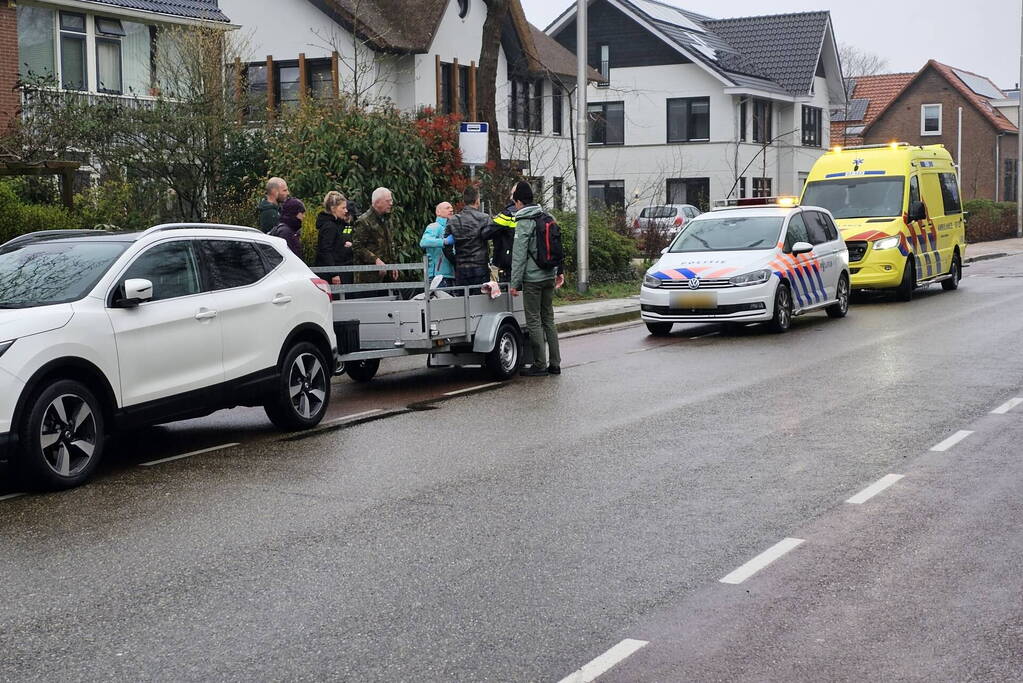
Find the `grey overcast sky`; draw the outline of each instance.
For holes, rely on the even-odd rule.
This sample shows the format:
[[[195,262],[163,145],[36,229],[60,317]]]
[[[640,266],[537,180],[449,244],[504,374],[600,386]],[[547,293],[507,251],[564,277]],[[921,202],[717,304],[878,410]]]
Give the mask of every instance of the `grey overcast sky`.
[[[857,0],[853,2],[778,0],[768,3],[758,0],[666,0],[670,3],[704,15],[720,18],[830,9],[837,40],[879,55],[887,59],[890,72],[916,72],[931,58],[947,64],[987,76],[1003,89],[1012,88],[1020,79],[1020,15],[1023,0]],[[575,2],[568,0],[520,0],[529,21],[542,29]]]

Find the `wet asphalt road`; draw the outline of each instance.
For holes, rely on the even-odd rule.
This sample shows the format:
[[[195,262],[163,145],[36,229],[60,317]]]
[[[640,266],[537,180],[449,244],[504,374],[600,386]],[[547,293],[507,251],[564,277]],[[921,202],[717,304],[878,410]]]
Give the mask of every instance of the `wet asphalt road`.
[[[238,410],[122,438],[95,482],[74,491],[0,501],[0,680],[558,680],[583,666],[588,674],[614,663],[617,643],[639,647],[601,680],[1017,680],[1023,677],[1023,536],[1022,405],[994,415],[991,411],[1023,393],[1023,256],[974,264],[958,293],[924,290],[912,304],[862,299],[841,322],[815,313],[779,337],[757,328],[722,337],[713,326],[678,326],[671,339],[653,339],[636,325],[564,340],[565,372],[561,377],[518,381],[448,398],[442,394],[490,382],[481,372],[429,370],[412,360],[363,387],[341,380],[329,420],[342,421],[309,436],[283,438],[269,429],[258,410]],[[737,584],[719,581],[787,537],[803,542]],[[890,473],[904,476],[861,505],[844,502]],[[229,443],[234,446],[148,467],[141,463]]]

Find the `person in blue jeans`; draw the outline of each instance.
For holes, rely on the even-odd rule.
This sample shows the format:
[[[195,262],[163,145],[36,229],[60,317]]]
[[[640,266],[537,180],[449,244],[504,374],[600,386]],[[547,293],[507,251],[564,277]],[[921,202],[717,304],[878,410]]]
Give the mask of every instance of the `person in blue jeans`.
[[[448,202],[442,202],[435,208],[436,220],[426,227],[419,245],[425,250],[428,260],[428,278],[432,280],[438,274],[444,277],[439,287],[452,287],[454,283],[454,268],[443,252],[443,246],[454,244],[454,237],[450,235],[444,237],[448,221],[454,213],[452,205]]]

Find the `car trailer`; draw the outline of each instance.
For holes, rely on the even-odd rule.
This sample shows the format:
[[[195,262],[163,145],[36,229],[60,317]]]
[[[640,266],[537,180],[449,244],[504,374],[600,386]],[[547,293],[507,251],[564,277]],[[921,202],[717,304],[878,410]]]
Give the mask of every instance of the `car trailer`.
[[[428,278],[428,263],[425,257],[422,263],[348,266],[313,268],[314,273],[328,281],[343,273],[395,271],[422,271],[422,282],[370,283],[330,285],[331,293],[337,297],[333,304],[333,319],[338,341],[339,365],[355,381],[368,382],[376,375],[381,359],[413,355],[427,355],[427,367],[482,366],[498,380],[509,380],[532,354],[525,341],[527,334],[522,297],[512,297],[505,283],[496,299],[481,291],[480,286],[438,288]]]

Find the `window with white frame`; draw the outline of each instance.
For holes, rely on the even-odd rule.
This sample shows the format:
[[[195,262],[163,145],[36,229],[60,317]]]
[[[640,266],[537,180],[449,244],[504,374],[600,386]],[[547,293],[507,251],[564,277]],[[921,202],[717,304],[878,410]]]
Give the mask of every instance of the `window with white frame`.
[[[153,85],[153,43],[155,28],[150,25],[118,18],[30,5],[19,5],[17,9],[19,73],[23,79],[36,77],[53,78],[62,89],[122,95],[148,95]]]
[[[942,104],[923,104],[921,107],[921,136],[936,136],[942,134]]]

